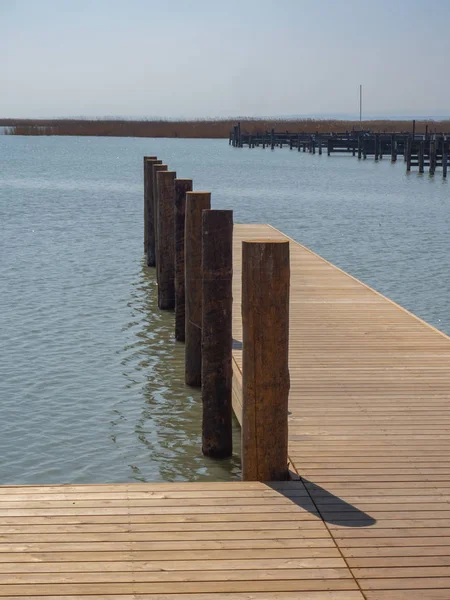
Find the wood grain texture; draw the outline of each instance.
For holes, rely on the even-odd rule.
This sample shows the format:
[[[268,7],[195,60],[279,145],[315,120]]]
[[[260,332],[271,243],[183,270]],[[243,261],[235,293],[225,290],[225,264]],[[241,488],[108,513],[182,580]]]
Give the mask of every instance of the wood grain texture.
[[[190,600],[195,598],[213,600],[277,598],[281,600],[363,600],[349,569],[316,511],[303,484],[297,481],[270,484],[239,482],[174,483],[101,485],[23,486],[0,487],[0,598],[66,600],[102,599],[111,600],[143,599]]]
[[[318,512],[366,598],[371,600],[442,599],[450,596],[450,339],[440,332],[294,241],[290,240],[291,272],[289,363],[291,386],[289,397],[289,456],[292,468],[300,475]],[[242,323],[240,318],[242,262],[237,259],[243,240],[263,238],[286,241],[286,236],[268,225],[236,225],[234,233],[233,338],[242,342]],[[242,410],[242,351],[236,343],[233,352],[233,406],[238,419]]]
[[[185,215],[186,193],[192,190],[193,182],[189,179],[176,179],[175,182],[175,276],[175,340],[185,342],[185,257],[184,252],[185,248]]]
[[[148,179],[148,197],[149,201],[148,208],[148,231],[147,262],[147,266],[154,267],[156,266],[156,247],[157,225],[157,202],[158,198],[157,189],[157,172],[161,171],[165,171],[168,169],[167,165],[163,165],[162,161],[158,160],[148,166],[151,171],[151,177],[149,170]]]
[[[242,358],[242,467],[244,480],[270,481],[286,479],[288,475],[288,406],[289,384],[288,355],[289,333],[289,242],[281,240],[271,241],[262,240],[250,241],[244,240],[242,246],[242,338],[243,345]]]
[[[185,317],[186,321],[185,334],[185,381],[187,385],[199,387],[201,383],[201,339],[202,317],[202,211],[211,208],[211,194],[207,192],[187,192],[186,197],[185,240]]]
[[[175,189],[175,183],[176,173],[173,171],[164,171],[157,172],[158,205],[157,206],[158,211],[157,220],[158,226],[156,239],[157,255],[158,303],[158,308],[165,310],[173,310],[175,306]]]
[[[229,210],[204,210],[203,214],[202,231],[202,408],[202,450],[204,455],[214,458],[226,458],[232,456],[232,299],[232,282],[233,212]]]

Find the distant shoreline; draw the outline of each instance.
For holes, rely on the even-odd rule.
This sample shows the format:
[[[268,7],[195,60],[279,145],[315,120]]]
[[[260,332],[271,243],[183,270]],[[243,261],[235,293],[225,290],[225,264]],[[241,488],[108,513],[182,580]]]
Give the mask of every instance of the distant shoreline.
[[[161,120],[90,119],[0,119],[0,127],[5,127],[5,135],[58,136],[140,137],[149,138],[206,138],[227,139],[233,127],[238,121],[237,119],[209,120],[181,120],[177,121]],[[413,120],[388,120],[384,119],[363,121],[331,119],[262,119],[240,118],[242,132],[254,134],[270,130],[309,133],[333,133],[363,129],[378,132],[412,132]],[[450,132],[450,120],[416,120],[416,133],[424,133],[427,125],[429,132]]]

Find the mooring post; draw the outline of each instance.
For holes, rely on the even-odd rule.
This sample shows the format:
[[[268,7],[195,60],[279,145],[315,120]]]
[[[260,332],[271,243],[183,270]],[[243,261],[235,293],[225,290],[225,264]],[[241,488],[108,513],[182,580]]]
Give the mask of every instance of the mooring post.
[[[377,134],[375,135],[374,144],[374,157],[375,161],[378,161],[379,159],[379,135]]]
[[[274,150],[275,146],[275,131],[273,127],[271,130],[271,150]]]
[[[157,183],[158,195],[157,210],[156,261],[158,288],[158,308],[165,310],[173,310],[175,306],[175,287],[174,283],[175,275],[175,238],[174,234],[175,228],[175,192],[174,185],[176,174],[174,171],[170,171],[162,170],[157,173]]]
[[[158,160],[155,162],[150,164],[149,167],[151,171],[151,179],[149,173],[148,187],[149,185],[148,196],[149,201],[147,214],[148,220],[148,234],[147,257],[147,266],[154,267],[156,266],[156,246],[157,224],[156,220],[157,216],[157,190],[156,173],[159,171],[164,171],[168,169],[167,165],[162,165],[162,161]]]
[[[364,161],[366,158],[367,160],[367,145],[368,141],[367,137],[364,137],[362,141],[362,153]]]
[[[149,168],[148,164],[153,162],[157,160],[157,156],[143,156],[143,168],[144,190],[144,253],[147,253],[148,241],[148,209],[149,203],[148,199],[149,187],[149,172],[151,172],[151,167]]]
[[[397,158],[397,144],[396,137],[395,133],[391,135],[391,162],[396,162]]]
[[[201,383],[201,340],[202,318],[202,211],[211,208],[211,194],[207,192],[193,192],[186,192],[185,225],[185,318],[186,322],[185,333],[185,381],[188,385],[200,387]]]
[[[329,157],[331,154],[333,143],[332,139],[330,138],[328,138],[327,145],[327,153]]]
[[[319,139],[318,146],[318,151],[319,155],[322,155],[322,141],[323,140]]]
[[[192,190],[193,182],[189,179],[175,179],[175,223],[174,227],[175,235],[175,339],[181,341],[185,341],[185,257],[184,253],[185,249],[185,211],[186,193]]]
[[[358,138],[357,143],[358,143],[357,150],[357,155],[359,160],[361,159],[362,155],[362,141],[361,134],[358,134]]]
[[[422,139],[419,144],[418,161],[419,173],[424,173],[424,149],[425,143]]]
[[[288,241],[258,240],[242,242],[242,322],[243,326],[242,435],[242,460],[243,480],[269,481],[288,479],[288,399],[290,384],[288,362],[289,322],[289,285],[290,273]]]
[[[448,157],[447,149],[445,140],[443,140],[442,157],[442,170],[443,178],[447,177]]]
[[[411,165],[412,145],[412,140],[408,136],[406,146],[406,168],[407,172],[411,172]]]
[[[430,175],[434,175],[435,174],[436,162],[436,141],[431,139],[430,144],[430,150],[429,167],[429,171]]]
[[[216,458],[226,458],[232,455],[232,274],[233,214],[232,210],[204,210],[202,217],[202,334],[202,371],[201,375],[203,416],[202,427],[202,450],[204,455]]]

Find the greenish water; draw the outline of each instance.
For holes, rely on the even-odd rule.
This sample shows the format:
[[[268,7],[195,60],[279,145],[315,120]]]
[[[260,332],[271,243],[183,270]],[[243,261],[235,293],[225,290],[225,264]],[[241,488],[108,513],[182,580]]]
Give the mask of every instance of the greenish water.
[[[215,462],[202,457],[200,439],[201,410],[198,393],[183,384],[184,346],[173,341],[173,314],[157,311],[154,272],[144,266],[142,252],[142,155],[156,154],[182,177],[193,177],[195,189],[211,190],[213,207],[234,209],[235,222],[269,222],[449,334],[450,330],[449,228],[450,222],[450,188],[440,175],[406,175],[403,162],[392,165],[385,159],[379,163],[346,157],[314,156],[287,150],[232,149],[222,140],[131,139],[117,138],[31,138],[0,136],[0,409],[0,483],[92,482],[227,479],[239,477],[239,429],[235,427],[236,454],[231,461]]]

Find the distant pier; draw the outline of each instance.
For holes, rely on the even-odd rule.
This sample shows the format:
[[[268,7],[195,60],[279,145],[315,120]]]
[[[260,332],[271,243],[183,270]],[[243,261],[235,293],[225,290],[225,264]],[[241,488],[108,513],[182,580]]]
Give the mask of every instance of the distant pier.
[[[411,132],[376,132],[355,130],[338,133],[324,133],[318,131],[314,134],[301,132],[278,131],[274,130],[251,134],[241,130],[240,122],[234,126],[229,136],[229,144],[237,148],[254,148],[259,147],[273,149],[287,147],[291,149],[321,155],[325,152],[329,157],[333,154],[349,154],[363,160],[370,156],[377,161],[385,157],[396,163],[398,156],[403,157],[408,172],[417,167],[419,173],[424,173],[426,169],[433,176],[437,168],[442,169],[442,177],[447,178],[448,159],[450,148],[450,134],[429,132],[427,127],[425,133],[415,133],[415,121]]]

